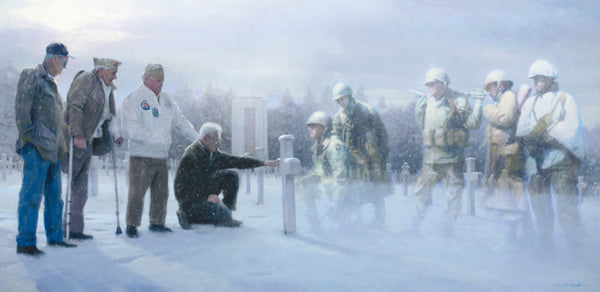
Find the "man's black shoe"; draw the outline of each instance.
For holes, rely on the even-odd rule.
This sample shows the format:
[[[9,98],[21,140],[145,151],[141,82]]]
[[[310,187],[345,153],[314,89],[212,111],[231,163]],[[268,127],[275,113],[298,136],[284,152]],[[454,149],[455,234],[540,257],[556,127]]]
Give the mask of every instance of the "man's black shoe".
[[[23,254],[35,257],[38,257],[44,254],[44,252],[36,248],[38,247],[34,246],[17,246],[17,254]]]
[[[77,245],[69,243],[63,241],[61,242],[49,242],[48,244],[49,246],[58,247],[72,248],[77,247]]]
[[[134,226],[127,226],[126,229],[126,233],[129,238],[137,238],[138,236],[137,228]]]
[[[91,235],[85,234],[81,232],[70,232],[70,237],[71,239],[84,240],[89,240],[93,239],[93,236]]]
[[[191,229],[191,225],[187,219],[184,213],[180,209],[176,212],[178,219],[179,223],[182,228],[182,229],[187,230]]]
[[[215,226],[224,227],[239,227],[242,223],[243,222],[235,219],[231,219],[231,220],[222,221],[215,224]]]
[[[171,232],[173,231],[169,228],[164,226],[165,225],[160,225],[150,224],[149,229],[150,231],[155,232]]]

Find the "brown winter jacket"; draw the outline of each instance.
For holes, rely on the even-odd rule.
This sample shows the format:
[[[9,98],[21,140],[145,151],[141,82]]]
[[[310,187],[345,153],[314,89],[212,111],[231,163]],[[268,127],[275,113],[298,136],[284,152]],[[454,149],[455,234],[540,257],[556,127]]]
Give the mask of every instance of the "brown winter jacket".
[[[97,73],[96,71],[89,71],[87,72],[82,70],[76,74],[71,85],[67,95],[67,109],[65,112],[65,120],[70,126],[71,136],[82,136],[89,142],[90,142],[101,120],[106,100],[102,82],[104,82]],[[115,88],[113,84],[111,92],[108,98],[109,102],[109,110],[112,116],[116,116],[116,110],[114,96],[113,92]],[[76,148],[73,155],[81,159],[85,151],[81,149]]]

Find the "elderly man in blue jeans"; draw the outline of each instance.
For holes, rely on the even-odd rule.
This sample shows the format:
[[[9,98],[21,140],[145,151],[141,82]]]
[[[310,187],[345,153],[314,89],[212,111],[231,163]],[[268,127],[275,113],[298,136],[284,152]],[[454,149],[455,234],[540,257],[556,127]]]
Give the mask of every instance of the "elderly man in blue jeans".
[[[69,58],[67,48],[61,43],[52,43],[46,47],[46,55],[42,63],[33,68],[27,68],[23,70],[19,78],[15,102],[16,106],[16,125],[20,134],[16,144],[16,152],[23,157],[24,162],[22,187],[19,194],[18,217],[17,253],[36,256],[44,253],[36,247],[36,234],[38,214],[41,201],[44,195],[44,219],[47,242],[49,246],[64,247],[75,247],[75,245],[64,242],[61,216],[63,205],[61,197],[61,156],[65,151],[65,144],[62,132],[64,123],[62,99],[59,93],[54,77],[60,74],[65,67]]]

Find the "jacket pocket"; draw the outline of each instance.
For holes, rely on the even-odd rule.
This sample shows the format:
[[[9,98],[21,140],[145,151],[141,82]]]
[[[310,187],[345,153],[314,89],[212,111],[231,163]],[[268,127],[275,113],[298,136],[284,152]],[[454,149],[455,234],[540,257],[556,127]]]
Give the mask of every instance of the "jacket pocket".
[[[57,138],[57,134],[46,127],[40,120],[34,122],[35,126],[33,142],[34,145],[39,148],[48,151],[56,151],[58,148]]]

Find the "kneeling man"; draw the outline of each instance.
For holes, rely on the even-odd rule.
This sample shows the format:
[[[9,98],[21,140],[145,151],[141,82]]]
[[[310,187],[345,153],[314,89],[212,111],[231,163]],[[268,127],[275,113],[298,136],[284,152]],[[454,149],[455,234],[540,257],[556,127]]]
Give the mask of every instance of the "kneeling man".
[[[218,146],[221,139],[222,129],[220,125],[213,123],[206,123],[201,126],[199,139],[186,148],[178,167],[174,183],[175,195],[179,205],[177,213],[180,225],[184,229],[191,229],[191,224],[198,223],[213,224],[217,226],[238,227],[242,222],[232,218],[231,211],[235,210],[237,194],[239,183],[239,178],[236,172],[228,169],[235,168],[241,169],[265,166],[279,166],[279,160],[264,161],[249,157],[242,157],[219,151]],[[223,201],[218,197],[223,191]]]

